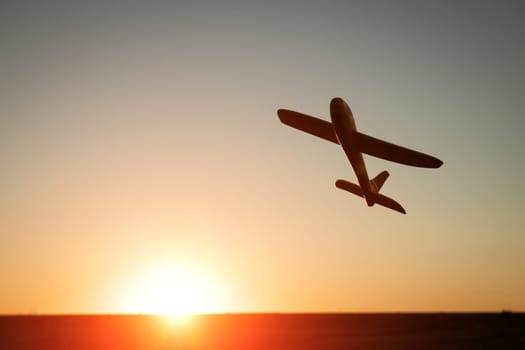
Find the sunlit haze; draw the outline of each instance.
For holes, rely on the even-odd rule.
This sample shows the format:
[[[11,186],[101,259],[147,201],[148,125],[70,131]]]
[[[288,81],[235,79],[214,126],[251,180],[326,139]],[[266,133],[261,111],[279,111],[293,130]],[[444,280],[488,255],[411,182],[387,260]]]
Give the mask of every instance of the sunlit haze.
[[[0,314],[51,313],[148,313],[173,314],[246,312],[475,311],[525,310],[524,160],[525,34],[523,1],[258,1],[197,2],[175,1],[127,2],[77,2],[1,1],[0,12]],[[358,129],[370,135],[436,156],[445,162],[440,169],[413,168],[365,156],[371,178],[384,169],[391,173],[381,192],[403,204],[407,216],[376,205],[370,209],[363,200],[334,187],[337,178],[355,182],[355,176],[340,147],[280,124],[276,111],[284,107],[329,120],[329,103],[333,96],[341,96],[352,109]]]
[[[212,280],[210,276],[206,276],[194,267],[181,265],[176,266],[168,265],[149,266],[135,276],[120,292],[124,296],[121,308],[123,313],[157,314],[179,317],[197,313],[212,313],[227,312],[230,308],[222,294],[220,283]]]

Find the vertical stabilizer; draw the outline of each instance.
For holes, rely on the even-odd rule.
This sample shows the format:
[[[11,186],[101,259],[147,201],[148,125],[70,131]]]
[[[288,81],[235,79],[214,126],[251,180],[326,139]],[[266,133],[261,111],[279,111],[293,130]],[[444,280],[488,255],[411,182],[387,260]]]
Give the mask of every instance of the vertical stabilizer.
[[[385,182],[388,177],[389,177],[389,173],[387,171],[383,171],[380,173],[374,178],[370,181],[371,188],[374,193],[380,192],[379,191]]]

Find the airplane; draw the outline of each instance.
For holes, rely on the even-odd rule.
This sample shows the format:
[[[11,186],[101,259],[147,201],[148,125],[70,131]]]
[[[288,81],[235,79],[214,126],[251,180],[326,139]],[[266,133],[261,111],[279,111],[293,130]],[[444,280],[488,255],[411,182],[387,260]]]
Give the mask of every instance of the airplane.
[[[277,113],[280,120],[284,124],[329,141],[340,145],[349,161],[357,178],[359,185],[340,179],[336,181],[336,187],[354,194],[365,199],[368,206],[378,204],[406,215],[405,209],[397,202],[379,192],[389,175],[388,171],[383,171],[370,181],[362,153],[406,165],[427,168],[438,168],[444,163],[435,157],[375,138],[362,133],[357,130],[353,115],[347,103],[341,98],[335,96],[330,103],[331,123],[305,114],[285,109],[279,109]]]

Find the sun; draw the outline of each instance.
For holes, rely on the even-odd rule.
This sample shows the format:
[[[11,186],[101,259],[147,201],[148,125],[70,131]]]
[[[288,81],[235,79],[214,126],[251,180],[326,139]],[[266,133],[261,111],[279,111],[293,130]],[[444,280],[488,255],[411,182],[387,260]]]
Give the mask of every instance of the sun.
[[[187,319],[190,314],[215,313],[224,310],[224,302],[217,284],[211,276],[205,274],[202,270],[187,264],[163,264],[151,267],[139,274],[129,288],[125,308],[127,312],[146,314],[164,315],[172,321],[179,321]]]

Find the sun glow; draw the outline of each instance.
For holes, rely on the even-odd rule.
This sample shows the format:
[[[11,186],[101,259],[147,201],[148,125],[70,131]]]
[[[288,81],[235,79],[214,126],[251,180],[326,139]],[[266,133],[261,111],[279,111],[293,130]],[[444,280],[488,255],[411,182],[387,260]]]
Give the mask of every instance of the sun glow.
[[[133,282],[128,291],[128,297],[124,306],[127,312],[146,314],[152,314],[165,315],[168,320],[174,322],[184,321],[192,314],[224,312],[224,301],[216,283],[201,271],[187,265],[162,265],[145,271]]]

